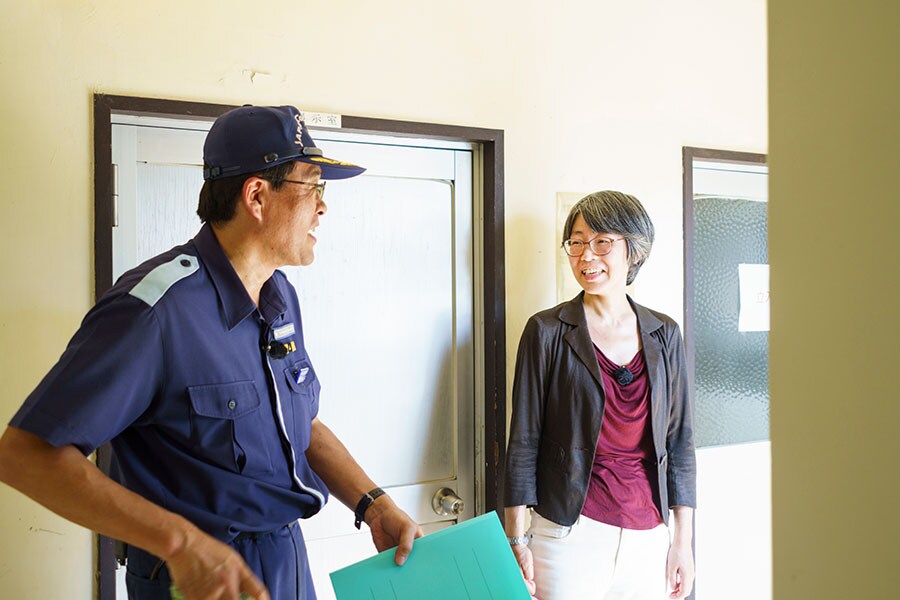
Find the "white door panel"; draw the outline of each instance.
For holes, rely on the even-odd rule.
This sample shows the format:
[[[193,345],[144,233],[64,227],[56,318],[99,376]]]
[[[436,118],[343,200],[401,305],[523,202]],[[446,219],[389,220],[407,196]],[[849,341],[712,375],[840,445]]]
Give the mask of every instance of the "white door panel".
[[[326,156],[337,156],[343,161],[361,165],[366,168],[365,174],[371,176],[382,176],[402,178],[454,180],[454,150],[376,144],[354,142],[354,143],[331,140],[316,141],[317,146],[321,148]]]
[[[200,220],[196,214],[198,193],[202,183],[202,160],[188,160],[189,147],[202,149],[205,133],[199,132],[115,124],[112,128],[113,154],[119,196],[115,213],[117,226],[113,228],[113,281],[125,271],[151,257],[193,237],[200,228]],[[172,153],[167,153],[163,138],[167,135],[173,138]]]
[[[336,432],[368,473],[386,487],[454,476],[455,416],[452,379],[453,317],[453,262],[451,232],[445,225],[451,218],[452,188],[447,182],[378,178],[357,178],[328,191],[329,210],[317,230],[316,261],[309,267],[284,269],[300,294],[306,343],[322,384],[320,419],[335,426]],[[342,418],[352,397],[358,412],[355,419]],[[408,228],[410,214],[414,214],[416,227]]]
[[[198,185],[202,185],[202,169],[196,166],[166,165],[147,163],[137,163],[137,197],[139,201],[136,210],[136,226],[140,232],[137,238],[137,257],[139,262],[165,251],[195,236],[201,225],[197,212],[197,196]]]
[[[364,176],[328,183],[325,199],[329,207],[317,230],[316,260],[310,267],[283,269],[299,293],[306,346],[322,384],[319,417],[338,435],[361,465],[428,533],[474,515],[477,504],[475,476],[475,376],[473,333],[473,150],[465,144],[389,138],[329,131],[315,133],[325,153],[368,167]],[[202,184],[201,157],[206,124],[114,116],[113,157],[118,166],[118,227],[113,230],[114,278],[145,259],[193,237],[200,225],[196,213],[197,195]],[[375,553],[369,533],[354,529],[352,512],[333,500],[314,518],[301,523],[320,600],[333,599],[328,573]],[[444,487],[455,491],[466,504],[460,516],[437,515],[431,504],[436,492]],[[124,598],[124,582],[117,592]]]
[[[177,136],[172,136],[172,129],[164,127],[141,127],[138,139],[136,160],[143,162],[165,164],[190,165],[203,168],[202,149],[208,128],[199,130],[185,129],[180,129]],[[197,154],[197,148],[201,148],[201,154]]]

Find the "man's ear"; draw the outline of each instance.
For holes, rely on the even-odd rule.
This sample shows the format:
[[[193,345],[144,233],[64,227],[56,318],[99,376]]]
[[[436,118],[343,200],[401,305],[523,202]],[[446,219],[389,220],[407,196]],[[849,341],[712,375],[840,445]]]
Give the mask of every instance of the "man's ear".
[[[255,222],[261,222],[263,213],[264,193],[269,189],[267,180],[257,177],[250,177],[243,183],[240,205]]]

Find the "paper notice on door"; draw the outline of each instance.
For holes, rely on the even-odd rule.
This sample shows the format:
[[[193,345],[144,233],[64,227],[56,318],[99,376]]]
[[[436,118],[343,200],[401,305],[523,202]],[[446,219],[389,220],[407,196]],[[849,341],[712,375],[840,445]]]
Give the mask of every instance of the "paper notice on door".
[[[769,264],[738,264],[740,304],[738,327],[740,332],[763,331],[770,331],[769,275]]]
[[[518,600],[529,600],[529,595],[496,513],[492,512],[431,534],[415,541],[412,553],[403,567],[397,567],[394,562],[394,550],[389,550],[330,574],[337,600],[420,600],[427,598]]]

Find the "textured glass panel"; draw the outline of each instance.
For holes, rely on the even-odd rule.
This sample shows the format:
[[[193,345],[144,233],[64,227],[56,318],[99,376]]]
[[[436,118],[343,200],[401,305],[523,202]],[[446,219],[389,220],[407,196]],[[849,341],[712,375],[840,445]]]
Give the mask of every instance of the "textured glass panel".
[[[455,477],[456,421],[453,356],[454,344],[452,189],[448,182],[378,177],[360,177],[329,186],[326,198],[330,207],[316,232],[315,262],[309,267],[284,269],[300,295],[306,344],[322,385],[320,418],[337,434],[369,475],[383,487],[446,479]]]
[[[694,295],[693,300],[694,320],[696,429],[696,442],[698,447],[764,440],[769,438],[769,413],[767,360],[768,332],[738,332],[739,303],[739,263],[767,264],[766,203],[721,197],[701,197],[694,200],[694,252],[693,257]]]
[[[137,246],[136,265],[177,245],[183,244],[195,236],[201,225],[197,212],[199,192],[203,183],[201,167],[151,164],[137,162],[137,197],[136,218]]]

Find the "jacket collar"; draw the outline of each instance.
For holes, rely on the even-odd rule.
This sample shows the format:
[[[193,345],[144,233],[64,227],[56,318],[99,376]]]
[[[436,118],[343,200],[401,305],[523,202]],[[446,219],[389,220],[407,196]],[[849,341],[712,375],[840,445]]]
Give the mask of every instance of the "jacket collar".
[[[586,321],[583,302],[585,292],[582,291],[574,298],[563,305],[559,313],[560,320],[575,327],[564,335],[564,337],[587,368],[602,390],[602,378],[588,327]],[[636,303],[629,295],[628,300],[637,317],[645,360],[651,380],[651,390],[656,381],[660,367],[658,358],[660,349],[658,341],[651,334],[664,325],[651,311]]]
[[[193,240],[199,256],[208,271],[221,304],[228,329],[232,329],[257,310],[257,308],[220,245],[209,223],[204,225]],[[271,277],[263,286],[260,293],[260,313],[267,322],[271,323],[286,311],[286,302]]]
[[[586,319],[583,304],[585,291],[581,291],[576,297],[563,304],[558,317],[564,322],[577,327],[583,327],[587,329]],[[627,300],[636,314],[642,337],[650,334],[664,325],[649,309],[637,303],[628,295]]]

